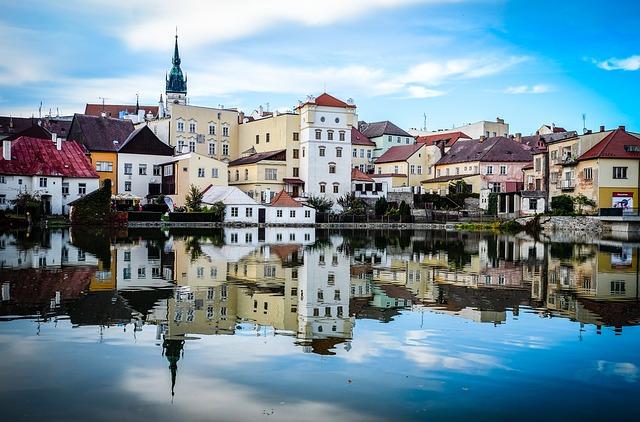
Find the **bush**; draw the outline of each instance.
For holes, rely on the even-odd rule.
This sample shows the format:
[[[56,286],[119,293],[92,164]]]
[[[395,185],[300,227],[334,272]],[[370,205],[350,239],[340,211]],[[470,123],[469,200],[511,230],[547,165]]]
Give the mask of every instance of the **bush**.
[[[325,197],[319,196],[310,196],[308,200],[307,199],[307,204],[313,208],[315,208],[318,213],[325,213],[329,211],[333,207],[334,203],[333,201]]]
[[[189,191],[185,198],[185,206],[189,211],[193,212],[197,212],[201,211],[204,194],[198,187],[192,184],[190,187]]]
[[[388,205],[387,201],[385,197],[379,197],[375,203],[374,210],[375,208],[375,213],[377,216],[381,216],[385,214],[387,210],[388,206]]]
[[[551,198],[551,204],[552,214],[557,215],[573,215],[574,211],[574,201],[572,197],[568,195],[560,195]]]

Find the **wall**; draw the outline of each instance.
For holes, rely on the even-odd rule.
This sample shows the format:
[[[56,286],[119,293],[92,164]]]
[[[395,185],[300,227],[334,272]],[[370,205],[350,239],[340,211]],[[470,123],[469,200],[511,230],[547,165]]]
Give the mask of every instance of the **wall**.
[[[311,224],[315,223],[315,209],[304,206],[302,207],[266,207],[266,223],[273,224]],[[278,217],[277,214],[278,210],[282,211],[282,217]],[[290,213],[293,211],[295,215],[292,217]],[[305,216],[308,211],[309,217]]]
[[[357,168],[366,173],[368,169],[374,167],[373,161],[373,157],[375,146],[356,145],[352,145],[352,149],[351,153],[352,159],[352,167]]]
[[[173,157],[167,156],[136,154],[118,154],[118,187],[117,192],[120,194],[129,193],[133,195],[138,196],[144,200],[149,193],[149,183],[155,183],[162,184],[161,175],[154,176],[154,165],[162,164],[170,160]],[[125,163],[132,163],[132,175],[125,175]],[[139,164],[147,164],[146,175],[139,175]],[[125,191],[125,181],[131,182],[131,191]]]
[[[118,179],[118,165],[117,156],[116,152],[109,152],[91,151],[89,157],[95,169],[96,167],[96,163],[100,161],[109,162],[113,163],[111,172],[97,171],[100,179],[100,185],[102,185],[106,179],[110,179],[112,183],[112,194],[117,193]]]
[[[288,168],[287,162],[278,161],[265,160],[257,163],[229,167],[230,174],[229,181],[229,186],[236,186],[258,202],[268,201],[285,187],[283,179],[286,175]],[[277,180],[266,180],[265,175],[265,169],[277,169]],[[269,191],[271,198],[266,198],[266,191]],[[239,179],[236,181],[236,170],[238,173]],[[247,171],[247,177],[245,180],[245,171]]]
[[[201,190],[206,189],[209,185],[220,186],[228,186],[228,175],[227,164],[210,157],[190,153],[187,157],[175,163],[174,170],[176,193],[170,196],[177,206],[182,206],[192,183]],[[198,168],[205,168],[205,177],[198,177]],[[212,168],[218,168],[218,178],[211,177],[212,173]]]
[[[225,216],[224,221],[231,223],[258,223],[258,209],[263,207],[256,205],[235,205],[231,204],[225,206]],[[238,216],[236,217],[232,216],[232,208],[238,208]],[[252,213],[250,217],[247,217],[246,212],[247,209],[251,209]],[[255,240],[257,241],[257,237]]]

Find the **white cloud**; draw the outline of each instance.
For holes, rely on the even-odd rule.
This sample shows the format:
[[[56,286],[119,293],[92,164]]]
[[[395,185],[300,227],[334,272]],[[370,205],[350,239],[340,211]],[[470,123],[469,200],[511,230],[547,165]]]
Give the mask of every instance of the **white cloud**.
[[[436,90],[427,88],[423,86],[413,85],[406,87],[410,97],[415,98],[430,98],[445,95],[445,91]]]
[[[25,29],[3,25],[0,25],[0,33],[3,39],[8,41],[0,43],[0,57],[9,59],[0,61],[0,85],[18,85],[41,80],[47,78],[52,69],[50,61],[42,55],[34,54],[29,53],[38,48],[40,34],[34,30]]]
[[[601,62],[595,62],[599,68],[609,71],[616,70],[632,71],[636,71],[640,70],[640,55],[632,55],[632,56],[625,58],[620,59],[616,58],[610,58]]]
[[[547,85],[538,84],[536,85],[523,85],[513,86],[506,88],[503,92],[507,94],[541,94],[550,92],[551,88]]]

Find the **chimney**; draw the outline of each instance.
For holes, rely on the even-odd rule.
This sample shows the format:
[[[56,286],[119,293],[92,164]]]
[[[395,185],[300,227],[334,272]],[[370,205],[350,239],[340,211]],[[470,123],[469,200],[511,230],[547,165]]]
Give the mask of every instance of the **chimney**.
[[[52,133],[52,140],[54,144],[55,142],[56,148],[59,152],[62,148],[62,138],[58,138],[57,134],[56,133]]]
[[[259,116],[263,116],[263,107],[261,104],[258,109],[258,114]]]
[[[605,131],[605,127],[604,125],[600,125],[600,129],[599,127],[600,132],[604,132]]]
[[[556,125],[555,127],[555,123],[552,123],[551,125],[551,129],[552,133],[554,133]]]
[[[522,141],[522,134],[518,132],[518,133],[515,134],[515,138],[514,140],[519,143],[523,142]]]
[[[4,140],[3,143],[3,159],[9,161],[11,160],[11,141],[9,140]]]
[[[483,135],[481,135],[479,139],[479,143],[481,143],[485,141],[486,137]]]
[[[624,125],[620,125],[619,127],[618,125],[618,129],[622,131],[626,131],[624,130],[626,129]]]

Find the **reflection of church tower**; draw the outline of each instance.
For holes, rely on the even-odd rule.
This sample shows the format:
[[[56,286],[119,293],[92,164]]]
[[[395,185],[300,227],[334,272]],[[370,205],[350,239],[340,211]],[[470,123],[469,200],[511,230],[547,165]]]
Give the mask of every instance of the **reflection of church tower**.
[[[163,354],[167,359],[169,363],[169,368],[171,372],[171,384],[172,382],[171,393],[174,397],[174,390],[176,381],[177,373],[177,363],[179,360],[183,351],[184,344],[184,340],[165,339],[163,343]]]
[[[167,105],[166,110],[168,114],[171,114],[171,108],[172,104],[177,104],[186,105],[187,86],[187,78],[184,76],[180,67],[181,61],[178,49],[178,37],[176,33],[175,39],[174,56],[173,54],[172,62],[173,66],[170,72],[166,78],[166,101]]]

